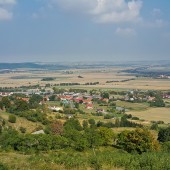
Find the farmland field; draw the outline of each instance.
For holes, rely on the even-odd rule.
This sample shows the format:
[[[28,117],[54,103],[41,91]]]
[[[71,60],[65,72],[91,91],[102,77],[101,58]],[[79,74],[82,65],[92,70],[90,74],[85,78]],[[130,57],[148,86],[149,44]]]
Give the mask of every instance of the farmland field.
[[[146,110],[149,106],[147,103],[134,103],[122,101],[117,101],[116,104],[118,106],[126,108],[126,109],[138,111]]]
[[[142,111],[130,111],[126,113],[131,114],[134,116],[136,116],[142,119],[150,121],[161,121],[159,120],[166,122],[164,123],[169,123],[170,121],[170,108],[149,108],[149,109]]]
[[[121,72],[123,69],[123,67],[112,67],[110,68],[106,68],[84,69],[77,69],[69,70],[72,74],[68,74],[66,70],[54,71],[42,70],[44,71],[28,71],[9,73],[0,74],[0,87],[12,87],[25,86],[34,85],[38,84],[43,86],[48,83],[52,85],[63,83],[79,83],[81,84],[73,87],[83,88],[103,88],[108,89],[106,88],[113,89],[145,89],[145,90],[149,89],[162,90],[166,90],[170,89],[170,80],[168,79],[156,79],[144,77],[140,78],[135,77],[134,75]],[[51,78],[51,77],[55,79],[51,81],[42,81],[43,78]],[[90,83],[99,82],[99,84],[95,85],[83,85],[86,83]],[[66,86],[68,87],[72,87],[73,86]],[[129,69],[131,68],[130,66]]]

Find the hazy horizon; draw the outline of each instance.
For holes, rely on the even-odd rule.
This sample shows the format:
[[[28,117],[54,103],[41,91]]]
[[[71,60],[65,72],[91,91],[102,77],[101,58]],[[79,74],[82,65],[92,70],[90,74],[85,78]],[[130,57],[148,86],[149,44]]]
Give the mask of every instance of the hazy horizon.
[[[12,0],[0,0],[0,58],[1,62],[58,62],[101,62],[106,61],[110,62],[135,61],[150,61],[169,60],[170,48],[170,1],[140,0],[71,0],[34,0],[30,1]]]

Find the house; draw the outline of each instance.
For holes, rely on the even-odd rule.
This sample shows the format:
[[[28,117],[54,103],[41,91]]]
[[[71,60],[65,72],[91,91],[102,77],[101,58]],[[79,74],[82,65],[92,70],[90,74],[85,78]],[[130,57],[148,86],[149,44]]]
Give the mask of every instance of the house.
[[[132,101],[136,100],[133,98],[128,99],[131,101]]]
[[[93,99],[100,99],[102,97],[99,95],[93,95],[93,97],[92,95]]]
[[[93,104],[87,104],[86,107],[86,109],[93,109]]]
[[[30,134],[45,134],[44,130],[38,130],[40,131],[36,131]]]
[[[0,92],[0,96],[4,97],[9,96],[10,96],[14,93],[12,92]]]
[[[50,95],[54,93],[54,90],[50,88],[46,88],[45,90],[45,94],[49,94]]]
[[[67,118],[70,119],[74,117],[74,115],[72,114],[67,114]]]
[[[74,95],[74,92],[64,92],[63,95],[65,96],[69,96],[67,95],[72,96]]]
[[[43,101],[49,101],[49,97],[47,96],[46,95],[43,99]]]
[[[29,98],[16,97],[17,99],[27,102],[29,102]]]
[[[40,90],[38,89],[30,89],[27,91],[29,95],[36,94],[40,95]]]
[[[105,113],[105,110],[103,108],[99,108],[95,110],[97,111],[95,112],[100,113]]]
[[[155,99],[155,97],[148,96],[147,100],[150,101],[154,101]]]
[[[102,98],[101,101],[108,103],[109,101],[109,99],[107,98]]]
[[[84,99],[81,97],[79,98],[75,98],[74,99],[73,98],[74,102],[78,103],[83,102]]]
[[[59,96],[59,98],[61,101],[64,100],[72,100],[74,98],[71,96],[66,96],[62,95],[64,96]]]
[[[91,104],[92,102],[92,98],[88,98],[83,100],[83,104]]]
[[[50,110],[58,112],[59,111],[63,111],[63,108],[61,107],[52,106],[48,107]]]
[[[162,96],[164,97],[162,98],[166,99],[170,99],[170,95],[166,94]]]
[[[125,109],[126,108],[120,107],[117,106],[116,109],[118,111],[124,111]]]

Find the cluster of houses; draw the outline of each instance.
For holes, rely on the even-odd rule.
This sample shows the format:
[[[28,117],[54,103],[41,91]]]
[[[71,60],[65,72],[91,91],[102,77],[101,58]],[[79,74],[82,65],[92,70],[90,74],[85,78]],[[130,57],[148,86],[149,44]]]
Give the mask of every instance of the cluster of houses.
[[[42,91],[38,89],[30,89],[26,91],[28,92],[0,92],[0,97],[2,97],[11,96],[12,94],[19,93],[24,94],[28,97],[24,98],[18,97],[18,99],[20,99],[24,101],[29,102],[29,96],[35,94],[41,95],[43,96],[43,100],[39,103],[41,104],[45,103],[45,102],[50,100],[49,98],[53,95],[55,95],[56,99],[58,99],[62,104],[66,105],[68,104],[73,106],[74,108],[74,104],[77,103],[84,104],[86,109],[94,109],[93,100],[94,99],[100,100],[101,102],[108,103],[109,101],[109,99],[107,98],[103,98],[99,95],[94,95],[96,94],[90,95],[90,94],[86,92],[84,93],[66,92],[65,92],[61,94],[54,94],[54,91],[51,89],[45,89]],[[113,98],[116,100],[121,100],[134,102],[138,100],[151,102],[155,100],[155,97],[153,97],[146,95],[141,96],[135,91],[131,90],[133,91],[128,91],[126,95],[125,95],[120,98],[115,98],[112,96],[109,98]],[[63,108],[62,107],[50,106],[49,109],[56,111],[63,110]],[[168,93],[164,93],[162,96],[163,99],[170,99],[170,95]],[[102,112],[104,111],[99,111]]]
[[[59,100],[64,104],[77,103],[85,104],[86,105],[86,109],[93,109],[93,104],[92,100],[94,97],[95,96],[91,96],[87,94],[75,93],[71,92],[73,93],[68,93],[66,92],[61,95],[56,96],[60,99]],[[100,96],[97,96],[97,98],[100,98]]]
[[[168,75],[161,75],[159,76],[158,77],[158,78],[165,79],[170,79],[170,76]]]
[[[163,97],[163,99],[170,99],[170,95],[168,94],[164,94]]]
[[[0,92],[0,96],[3,97],[11,96],[13,93],[14,92]]]
[[[11,96],[13,94],[23,94],[27,96],[35,94],[40,95],[52,95],[54,92],[54,90],[50,88],[47,88],[43,90],[41,90],[37,88],[38,89],[28,89],[27,91],[23,91],[11,92],[0,92],[0,96],[2,97]]]

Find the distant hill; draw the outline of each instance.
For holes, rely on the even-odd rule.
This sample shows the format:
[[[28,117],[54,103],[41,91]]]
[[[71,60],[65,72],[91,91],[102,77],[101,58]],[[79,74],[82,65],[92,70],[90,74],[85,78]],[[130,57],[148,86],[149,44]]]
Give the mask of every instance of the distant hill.
[[[42,68],[42,66],[38,64],[32,63],[0,63],[0,69],[10,69],[25,68]]]
[[[28,63],[0,63],[0,69],[19,69],[24,68],[39,69],[46,69],[51,70],[55,69],[56,70],[60,70],[69,68],[69,66],[62,65],[58,64],[44,64]]]

